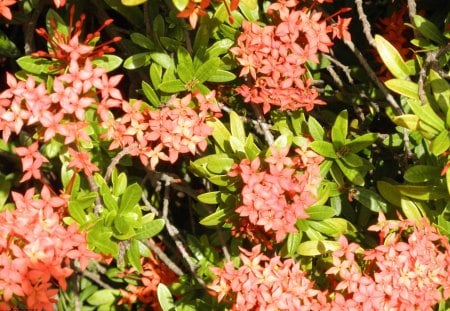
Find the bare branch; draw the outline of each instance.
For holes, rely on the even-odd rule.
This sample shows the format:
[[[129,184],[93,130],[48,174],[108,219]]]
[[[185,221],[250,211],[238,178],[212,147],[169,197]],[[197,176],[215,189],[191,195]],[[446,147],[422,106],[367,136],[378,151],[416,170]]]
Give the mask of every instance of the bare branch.
[[[355,0],[356,8],[357,6],[357,11],[359,18],[362,23],[363,28],[363,32],[367,40],[371,46],[375,47],[375,41],[373,36],[371,32],[371,27],[363,8],[362,0]]]

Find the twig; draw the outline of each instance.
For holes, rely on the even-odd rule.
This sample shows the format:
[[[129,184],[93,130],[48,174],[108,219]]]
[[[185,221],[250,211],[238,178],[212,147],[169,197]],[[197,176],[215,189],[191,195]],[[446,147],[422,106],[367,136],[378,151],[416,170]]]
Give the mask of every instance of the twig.
[[[370,78],[381,91],[389,104],[393,109],[396,115],[403,115],[402,109],[389,92],[387,88],[382,84],[362,54],[355,46],[352,41],[343,41],[347,46],[355,55],[368,74]]]
[[[99,195],[97,195],[95,200],[94,213],[96,216],[100,215],[101,210],[103,205]],[[99,193],[99,189],[97,185],[94,180],[93,176],[87,176],[87,177],[91,191],[95,193]]]
[[[133,149],[137,148],[137,144],[135,143],[132,144],[126,147],[122,150],[113,158],[112,158],[111,162],[108,167],[105,174],[104,178],[106,182],[108,182],[111,176],[113,170],[122,158],[130,153]]]
[[[408,0],[408,10],[409,20],[412,25],[414,25],[414,17],[417,13],[416,4],[415,0]],[[417,38],[422,35],[415,29],[417,28],[413,27],[414,37]]]
[[[223,233],[220,227],[217,224],[216,229],[218,236],[219,240],[221,244],[222,251],[227,262],[231,261],[230,253],[226,245],[225,240],[223,236]]]
[[[105,289],[114,289],[110,285],[102,281],[99,275],[90,271],[86,270],[83,273],[83,275],[96,283]]]
[[[35,52],[35,39],[34,41],[35,35],[34,37],[37,22],[42,11],[43,6],[41,1],[39,1],[35,9],[31,15],[30,20],[28,23],[24,24],[23,28],[24,34],[24,51],[26,55],[30,55],[34,50]]]
[[[351,77],[351,73],[349,67],[343,64],[339,61],[330,55],[324,54],[324,56],[328,59],[334,64],[340,68],[345,74],[350,84],[354,84],[353,78]]]
[[[150,38],[152,34],[152,27],[150,13],[150,2],[146,2],[144,5],[144,9],[143,12],[144,16],[145,30],[146,36]]]
[[[155,244],[150,240],[146,245],[150,248],[150,250],[154,252],[173,272],[179,276],[185,275],[184,274],[184,273],[168,256]]]
[[[362,23],[363,28],[363,32],[368,42],[371,46],[375,47],[375,41],[373,36],[372,36],[370,23],[369,22],[363,8],[362,1],[363,0],[355,0],[355,2],[357,9],[358,16],[360,20]]]

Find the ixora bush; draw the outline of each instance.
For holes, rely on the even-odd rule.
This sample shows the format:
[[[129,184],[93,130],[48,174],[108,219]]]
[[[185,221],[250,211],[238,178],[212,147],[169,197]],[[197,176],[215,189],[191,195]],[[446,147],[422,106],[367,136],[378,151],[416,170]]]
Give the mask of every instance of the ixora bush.
[[[299,0],[259,1],[253,0],[191,1],[100,0],[82,1],[0,0],[0,62],[2,66],[0,98],[0,310],[23,308],[38,310],[344,310],[447,310],[450,306],[450,81],[450,4],[444,0],[423,1]]]

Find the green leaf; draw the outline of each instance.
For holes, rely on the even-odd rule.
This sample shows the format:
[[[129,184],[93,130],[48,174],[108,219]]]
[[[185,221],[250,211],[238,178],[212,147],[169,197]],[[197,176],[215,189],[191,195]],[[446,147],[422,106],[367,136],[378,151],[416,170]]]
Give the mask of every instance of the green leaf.
[[[136,229],[136,231],[134,237],[137,240],[141,240],[143,241],[153,237],[160,233],[164,228],[165,224],[164,220],[162,219],[155,219],[143,224],[140,228]]]
[[[254,141],[254,137],[251,133],[247,136],[246,141],[244,147],[246,156],[249,160],[253,160],[255,158],[259,155],[261,151]]]
[[[124,62],[123,67],[130,70],[137,69],[150,64],[151,58],[151,54],[148,52],[142,52],[144,53],[139,53],[131,56],[127,58]]]
[[[172,66],[172,67],[175,66],[174,62],[171,56],[165,53],[155,52],[150,54],[152,60],[160,65],[164,68],[166,69]]]
[[[36,75],[47,74],[55,72],[55,68],[58,63],[59,62],[55,61],[49,60],[45,58],[29,56],[24,56],[16,60],[17,64],[24,70],[29,73],[35,74]]]
[[[120,291],[117,289],[100,289],[102,290],[98,290],[86,300],[91,305],[98,306],[108,304],[113,304],[118,296],[120,295]]]
[[[324,130],[320,123],[314,118],[311,116],[309,116],[308,120],[308,124],[309,132],[314,140],[317,141],[322,141],[324,137]]]
[[[161,82],[162,72],[162,66],[156,63],[152,63],[150,67],[150,72],[149,70],[151,81],[154,87],[157,88],[162,81]]]
[[[409,219],[420,220],[423,216],[419,208],[415,203],[415,202],[409,199],[402,197],[400,198],[401,204],[401,208],[405,216]]]
[[[400,193],[395,187],[396,186],[385,181],[377,181],[377,188],[379,192],[382,196],[385,199],[391,204],[397,207],[401,206],[400,198],[401,194]]]
[[[0,175],[0,212],[4,211],[4,207],[7,200],[10,194],[11,185],[11,181],[4,179],[6,178],[2,175]]]
[[[110,72],[118,68],[119,68],[123,61],[120,57],[119,57],[115,55],[105,54],[100,57],[98,57],[92,60],[92,64],[96,66],[97,67],[103,68],[107,71],[105,72]]]
[[[434,95],[434,99],[438,104],[440,109],[444,114],[448,113],[450,105],[450,84],[444,79],[435,71],[431,69],[429,73],[428,80]]]
[[[201,64],[196,70],[194,75],[196,79],[197,79],[199,83],[202,83],[208,80],[212,75],[216,73],[219,68],[220,63],[220,59],[216,57],[214,58],[208,59],[205,63]]]
[[[334,208],[327,206],[318,206],[314,205],[307,208],[305,211],[309,216],[308,220],[321,220],[333,217],[337,214]]]
[[[206,54],[210,56],[211,57],[215,57],[228,53],[229,49],[236,43],[233,40],[225,38],[226,39],[219,40],[217,41],[206,50]]]
[[[59,14],[54,10],[50,8],[47,12],[46,17],[46,26],[47,30],[51,37],[53,37],[56,31],[57,32],[63,35],[68,36],[70,31],[71,31]],[[56,26],[55,28],[55,24],[56,22]]]
[[[340,159],[336,159],[336,162],[338,165],[343,174],[354,184],[358,186],[364,186],[365,181],[364,179],[365,171],[363,176],[359,170],[361,169],[359,169],[349,167],[342,161]]]
[[[415,15],[414,17],[413,15],[413,23],[417,30],[426,38],[440,45],[445,45],[447,41],[447,39],[443,36],[439,30],[436,25],[431,22],[423,17],[419,15]]]
[[[205,123],[212,128],[213,128],[213,132],[212,135],[217,145],[224,151],[226,151],[225,144],[229,142],[231,135],[229,131],[225,126],[219,119],[215,118],[211,120],[209,120]]]
[[[362,158],[357,155],[354,153],[350,152],[350,153],[345,154],[341,159],[347,166],[353,168],[357,168],[361,167],[365,164]]]
[[[189,0],[172,0],[172,2],[176,8],[180,11],[183,11],[187,6],[189,2]]]
[[[339,114],[336,119],[331,131],[332,142],[336,149],[340,149],[341,148],[346,144],[346,140],[348,128],[348,114],[347,110],[342,110]]]
[[[162,310],[165,311],[173,311],[175,310],[175,306],[172,295],[170,291],[167,287],[167,286],[162,283],[159,283],[157,289],[157,293],[158,301]]]
[[[441,169],[439,167],[427,165],[416,165],[409,168],[408,169],[404,174],[404,179],[409,182],[412,183],[422,183],[429,182],[435,180],[439,180],[440,178]]]
[[[337,250],[341,248],[341,245],[336,241],[329,241],[325,240],[327,241],[307,241],[300,244],[297,249],[297,253],[300,255],[305,256],[316,256],[320,255]]]
[[[330,158],[337,159],[338,157],[335,150],[333,145],[329,142],[323,141],[314,141],[309,145],[312,150],[321,155],[327,158]]]
[[[385,81],[385,83],[386,87],[399,94],[407,97],[410,98],[419,100],[419,94],[418,96],[419,89],[418,84],[414,82],[400,79],[391,79],[387,81]]]
[[[139,245],[139,241],[133,239],[130,243],[128,249],[126,253],[127,257],[128,260],[135,269],[140,273],[142,272],[141,258],[140,254]]]
[[[443,130],[438,136],[434,138],[430,145],[430,150],[434,155],[438,156],[447,151],[450,147],[450,134],[447,130]]]
[[[176,79],[178,80],[174,80],[163,82],[157,87],[164,92],[169,93],[176,93],[181,92],[186,90],[185,84],[180,80]]]
[[[308,225],[313,229],[319,232],[330,236],[337,237],[349,231],[355,231],[351,224],[346,220],[342,218],[329,218],[319,221],[307,220]]]
[[[301,242],[303,234],[301,233],[303,232],[298,232],[296,233],[289,233],[287,237],[286,244],[286,248],[288,253],[290,257],[294,257],[296,255],[297,251],[298,248]]]
[[[415,199],[420,200],[428,201],[429,200],[435,200],[447,198],[448,194],[446,190],[442,187],[431,185],[396,185],[395,188],[404,196]]]
[[[246,141],[246,136],[243,122],[241,118],[236,112],[232,111],[230,113],[230,123],[231,135],[235,137],[240,140],[244,145]]]
[[[136,183],[133,184],[127,187],[123,195],[120,200],[119,210],[120,211],[118,212],[123,214],[128,212],[135,208],[135,207],[141,199],[142,191],[141,187]]]
[[[378,133],[367,133],[365,134],[357,137],[351,141],[346,145],[350,150],[351,152],[356,153],[357,153],[370,146],[376,141],[378,137]]]
[[[154,107],[160,107],[161,105],[159,98],[155,91],[147,82],[143,81],[142,82],[141,87],[146,97]]]
[[[13,41],[10,40],[4,32],[0,30],[0,55],[7,57],[14,58],[18,57],[21,54],[19,50]]]
[[[420,120],[418,116],[411,114],[407,114],[405,115],[397,116],[393,118],[392,119],[392,120],[395,124],[413,131],[415,131],[418,129],[419,121]]]
[[[82,225],[86,223],[86,215],[81,205],[76,201],[70,201],[68,205],[68,207],[69,215],[80,225]]]
[[[201,219],[199,223],[204,226],[215,226],[221,224],[225,219],[229,217],[233,214],[233,210],[231,209],[218,208],[215,212]]]
[[[259,13],[258,2],[255,0],[240,0],[238,6],[240,10],[248,21],[253,22],[254,22],[258,21],[259,17]]]
[[[206,81],[211,82],[219,83],[224,82],[228,82],[232,81],[236,79],[236,75],[233,73],[232,72],[220,69],[217,69],[213,74],[208,77]]]
[[[437,131],[437,132],[441,132],[445,130],[445,125],[444,121],[440,118],[429,104],[422,105],[419,100],[409,99],[408,98],[407,102],[415,114],[419,117],[422,122],[419,123],[419,127],[423,127],[423,121],[429,127],[431,127]]]
[[[155,49],[155,44],[146,36],[140,33],[136,32],[135,32],[130,35],[130,37],[132,42],[141,47],[146,49],[151,50]]]
[[[198,195],[197,198],[199,201],[205,204],[217,204],[219,203],[220,193],[222,192],[218,191],[214,191],[212,192],[208,192]]]
[[[122,4],[126,6],[137,6],[142,4],[148,1],[146,0],[121,0]]]
[[[354,190],[355,191],[352,196],[353,198],[359,202],[364,206],[370,210],[377,213],[382,212],[386,213],[387,211],[387,204],[380,195],[375,192],[371,190],[360,187],[355,187]]]
[[[375,42],[376,48],[385,65],[393,75],[395,77],[400,79],[404,79],[408,78],[409,74],[409,70],[400,53],[396,50],[394,46],[381,36],[379,35],[375,35]]]
[[[140,8],[136,7],[125,6],[121,1],[122,0],[104,0],[105,3],[114,10],[116,11],[124,17],[125,17],[128,22],[129,22],[137,28],[139,28],[143,25],[144,21],[144,19],[142,11]]]

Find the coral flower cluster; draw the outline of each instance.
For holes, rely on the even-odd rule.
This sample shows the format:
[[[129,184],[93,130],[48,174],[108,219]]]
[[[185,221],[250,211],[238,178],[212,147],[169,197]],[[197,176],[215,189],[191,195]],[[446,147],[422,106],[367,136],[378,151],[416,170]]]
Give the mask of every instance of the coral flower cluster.
[[[67,286],[66,280],[73,272],[70,263],[78,260],[81,269],[85,269],[90,259],[101,260],[101,256],[87,249],[85,234],[79,233],[77,225],[63,226],[58,211],[66,206],[67,202],[60,197],[52,195],[51,190],[45,185],[39,195],[35,195],[35,188],[28,189],[24,195],[15,192],[11,193],[17,209],[12,211],[6,210],[0,214],[0,309],[17,306],[13,303],[9,305],[12,299],[22,301],[27,307],[42,310],[52,310],[56,301],[55,296],[60,289],[66,290]]]
[[[271,156],[265,158],[264,161],[268,168],[263,166],[259,157],[251,161],[244,159],[239,165],[235,165],[229,176],[241,176],[244,185],[241,192],[242,200],[242,205],[235,210],[242,217],[247,217],[251,224],[262,226],[266,232],[274,232],[277,242],[282,241],[288,232],[296,232],[295,223],[298,218],[309,218],[304,209],[316,202],[317,188],[321,181],[319,165],[323,158],[308,149],[306,141],[304,148],[296,148],[297,155],[292,158],[288,156],[289,147],[278,150],[274,147],[270,148]]]
[[[212,271],[217,277],[208,287],[219,300],[231,305],[233,310],[328,310],[332,311],[345,310],[430,310],[438,303],[450,298],[450,246],[447,237],[443,236],[424,219],[419,222],[412,220],[386,221],[382,214],[378,224],[370,228],[375,231],[380,231],[381,244],[373,249],[365,250],[358,244],[349,242],[343,235],[338,239],[342,247],[332,253],[332,265],[325,273],[332,278],[328,289],[322,290],[309,279],[313,277],[300,270],[300,265],[292,259],[283,260],[279,256],[269,257],[261,253],[260,245],[254,247],[251,252],[241,248],[240,261],[238,268],[233,261],[225,263],[223,268],[213,267]]]
[[[204,151],[207,146],[206,138],[212,133],[212,129],[204,122],[209,118],[221,115],[219,107],[215,99],[215,92],[211,93],[205,96],[200,93],[189,94],[180,99],[174,96],[167,102],[165,106],[157,110],[144,109],[140,100],[132,103],[123,102],[122,108],[125,113],[120,119],[107,121],[104,126],[108,128],[107,137],[113,140],[110,149],[131,147],[130,154],[138,156],[144,165],[154,169],[161,160],[173,163],[177,160],[180,154],[190,153],[194,155],[198,151]]]
[[[235,56],[242,68],[240,75],[247,78],[247,83],[238,88],[237,92],[244,97],[245,102],[262,105],[264,113],[268,112],[273,105],[283,110],[295,110],[303,108],[309,111],[316,105],[326,104],[318,97],[318,92],[313,86],[313,82],[307,70],[307,62],[319,63],[319,53],[329,53],[335,37],[351,40],[347,29],[350,19],[339,19],[337,24],[327,25],[327,19],[323,18],[322,12],[315,12],[312,8],[316,3],[324,1],[314,1],[314,5],[308,8],[296,10],[297,0],[275,2],[268,7],[277,25],[261,26],[255,22],[251,23],[244,20],[242,33],[237,40],[237,46],[230,50]]]

